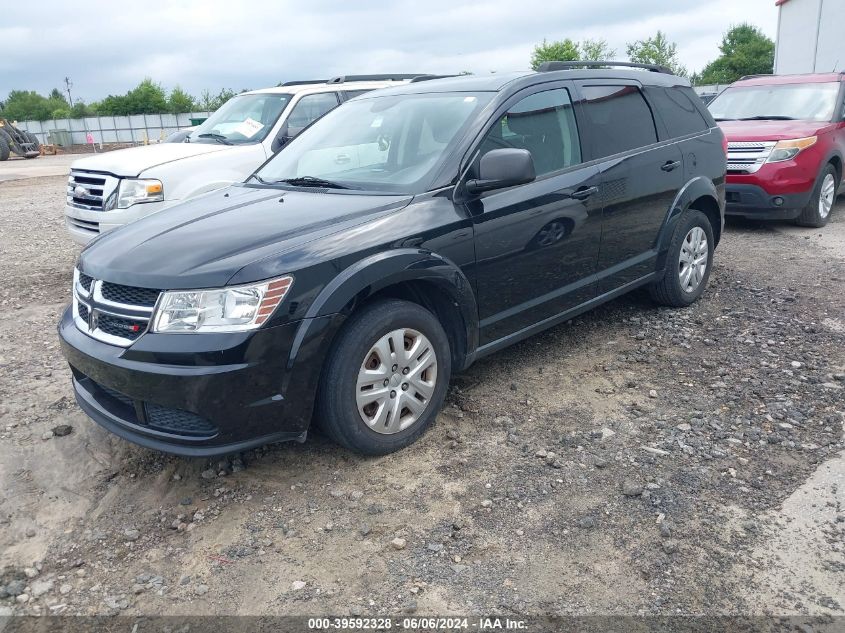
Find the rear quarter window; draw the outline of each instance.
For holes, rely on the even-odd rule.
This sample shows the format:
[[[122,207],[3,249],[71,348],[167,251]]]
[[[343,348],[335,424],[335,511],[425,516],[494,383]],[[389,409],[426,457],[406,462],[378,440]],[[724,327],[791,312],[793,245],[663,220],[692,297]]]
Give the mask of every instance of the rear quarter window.
[[[646,95],[665,124],[670,138],[678,137],[700,133],[709,129],[710,125],[701,113],[694,99],[699,99],[692,90],[681,87],[668,87],[650,86],[645,88]]]

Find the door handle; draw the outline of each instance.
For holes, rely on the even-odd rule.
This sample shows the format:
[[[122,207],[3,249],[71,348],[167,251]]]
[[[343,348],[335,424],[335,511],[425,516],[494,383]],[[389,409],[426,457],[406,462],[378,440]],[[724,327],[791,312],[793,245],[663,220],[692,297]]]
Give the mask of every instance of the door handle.
[[[598,193],[598,187],[594,186],[581,188],[566,195],[571,198],[578,200],[584,200],[596,193]]]
[[[670,172],[672,171],[681,165],[681,161],[667,161],[663,166],[662,164],[661,169],[666,172]]]

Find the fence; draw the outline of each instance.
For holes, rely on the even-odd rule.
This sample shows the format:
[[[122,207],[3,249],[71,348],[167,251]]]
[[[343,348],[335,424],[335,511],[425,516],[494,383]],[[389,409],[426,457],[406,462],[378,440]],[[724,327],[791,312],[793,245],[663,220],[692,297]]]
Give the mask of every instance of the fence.
[[[209,116],[208,112],[180,114],[143,114],[127,116],[97,116],[74,119],[55,119],[44,121],[21,121],[17,123],[18,127],[35,134],[41,143],[48,143],[51,131],[68,131],[71,144],[86,144],[90,133],[96,144],[124,143],[139,144],[147,142],[157,142],[173,132],[191,126],[191,118],[205,119]]]

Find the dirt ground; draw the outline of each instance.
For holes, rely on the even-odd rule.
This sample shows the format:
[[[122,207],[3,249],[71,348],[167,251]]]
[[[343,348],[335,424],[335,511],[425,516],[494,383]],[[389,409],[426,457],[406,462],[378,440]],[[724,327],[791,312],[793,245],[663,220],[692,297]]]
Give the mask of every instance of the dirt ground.
[[[841,200],[828,227],[820,231],[780,224],[730,223],[719,248],[709,288],[700,302],[685,311],[657,308],[638,292],[486,359],[453,379],[445,411],[417,446],[377,460],[357,457],[314,435],[304,444],[280,444],[214,462],[166,456],[130,445],[94,425],[76,406],[54,328],[70,295],[71,270],[78,250],[64,234],[61,217],[64,177],[0,182],[0,307],[0,615],[21,614],[515,614],[845,614],[845,201]]]

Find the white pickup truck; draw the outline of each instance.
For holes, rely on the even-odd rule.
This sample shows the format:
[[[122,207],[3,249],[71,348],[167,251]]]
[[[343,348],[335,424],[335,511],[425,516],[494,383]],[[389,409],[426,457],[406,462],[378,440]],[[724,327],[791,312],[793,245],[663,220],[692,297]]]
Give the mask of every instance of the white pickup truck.
[[[326,81],[291,82],[278,87],[246,92],[234,97],[216,111],[182,143],[166,143],[125,149],[82,158],[72,164],[68,182],[65,210],[66,226],[73,240],[83,245],[103,232],[114,229],[190,198],[246,179],[259,166],[308,125],[345,101],[369,91],[425,75],[401,74],[397,75],[366,75],[339,77]]]

